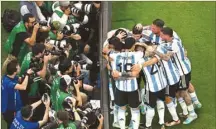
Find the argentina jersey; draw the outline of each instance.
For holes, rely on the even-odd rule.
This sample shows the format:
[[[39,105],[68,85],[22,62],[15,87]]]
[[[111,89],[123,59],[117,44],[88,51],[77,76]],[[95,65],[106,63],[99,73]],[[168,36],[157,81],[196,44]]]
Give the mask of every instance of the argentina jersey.
[[[114,53],[110,54],[110,57],[114,60],[111,63],[112,70],[116,70],[120,72],[130,72],[131,68],[133,65],[138,63],[138,61],[140,61],[143,56],[143,53],[141,52],[121,52],[117,53]],[[115,80],[116,87],[121,91],[129,92],[136,91],[138,89],[138,85],[137,82],[136,77],[129,77],[131,78],[127,78]]]
[[[163,60],[160,60],[160,63],[163,69],[163,73],[167,81],[168,85],[173,85],[179,82],[180,78],[180,74],[174,59],[173,58],[173,57],[167,61]],[[167,52],[171,50],[171,46],[170,45],[166,43],[164,43],[160,44],[157,48],[157,51],[163,54],[167,54]],[[159,59],[161,58],[159,56],[155,56]]]
[[[139,42],[144,42],[149,41],[156,45],[159,45],[161,42],[162,41],[159,35],[154,34],[150,29],[144,29],[142,32],[142,38],[139,39]]]
[[[143,71],[146,78],[145,88],[147,91],[156,92],[157,92],[163,89],[167,86],[167,83],[163,73],[162,74],[162,70],[158,67],[161,65],[154,64],[143,68]],[[143,63],[151,59],[150,57],[144,57],[142,63]]]
[[[182,43],[175,39],[174,38],[171,44],[172,51],[175,53],[174,56],[174,58],[173,58],[175,61],[179,70],[181,76],[188,74],[190,71],[191,73],[191,64],[189,60],[185,55],[185,51],[183,45],[182,47]]]

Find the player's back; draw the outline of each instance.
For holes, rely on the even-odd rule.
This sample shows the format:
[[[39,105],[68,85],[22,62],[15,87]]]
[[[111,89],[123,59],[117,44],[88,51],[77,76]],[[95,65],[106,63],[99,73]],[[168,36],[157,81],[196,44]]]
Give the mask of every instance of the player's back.
[[[113,60],[111,64],[113,70],[116,70],[120,72],[130,72],[133,65],[138,63],[139,60],[143,57],[143,53],[141,52],[121,52],[117,53],[114,53],[110,54],[110,56]],[[137,90],[138,88],[136,77],[132,77],[127,78],[121,78],[117,80],[116,81],[116,86],[119,90],[129,92]]]

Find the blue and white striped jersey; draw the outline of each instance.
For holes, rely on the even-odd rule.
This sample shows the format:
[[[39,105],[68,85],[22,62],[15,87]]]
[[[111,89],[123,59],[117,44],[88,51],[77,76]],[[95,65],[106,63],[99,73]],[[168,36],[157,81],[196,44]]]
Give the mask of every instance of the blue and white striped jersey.
[[[116,70],[120,72],[129,72],[134,64],[136,64],[142,59],[143,55],[143,53],[141,52],[121,52],[117,53],[114,53],[110,54],[110,57],[114,60],[111,63],[112,70]],[[115,82],[116,86],[119,90],[127,92],[131,92],[136,90],[138,89],[138,85],[137,82],[136,77],[129,77],[131,78],[127,78],[116,80]]]
[[[145,89],[148,91],[155,92],[157,92],[163,89],[167,86],[167,82],[165,77],[162,71],[159,67],[161,67],[161,65],[159,64],[153,64],[155,65],[148,66],[143,68],[143,71],[145,75],[146,79]],[[151,59],[150,57],[144,57],[141,62],[142,63],[143,63]]]
[[[174,60],[173,57],[171,59],[167,61],[163,60],[160,60],[161,65],[163,69],[163,72],[167,81],[168,85],[173,85],[179,82],[180,78],[180,75],[177,65]],[[164,43],[160,44],[157,48],[157,51],[163,54],[167,54],[168,51],[171,50],[171,46],[170,45],[166,43]],[[157,56],[158,59],[161,59],[159,58],[161,57]]]
[[[139,42],[143,42],[150,41],[153,43],[155,43],[155,45],[158,45],[162,43],[162,41],[161,37],[155,34],[151,31],[151,26],[144,26],[143,29],[142,34],[142,38],[139,39]],[[180,41],[181,43],[181,39],[180,38],[174,30],[173,32],[173,36],[175,39]]]
[[[188,74],[190,71],[191,73],[191,64],[189,60],[185,55],[184,52],[185,54],[185,50],[182,44],[179,40],[173,39],[171,43],[167,43],[171,45],[172,52],[176,53],[174,54],[174,58],[173,58],[176,63],[179,70],[181,76]]]

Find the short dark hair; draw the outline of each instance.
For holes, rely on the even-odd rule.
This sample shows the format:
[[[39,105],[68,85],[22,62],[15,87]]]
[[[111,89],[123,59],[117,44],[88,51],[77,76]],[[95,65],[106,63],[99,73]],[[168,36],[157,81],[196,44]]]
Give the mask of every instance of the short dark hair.
[[[13,73],[17,71],[17,68],[16,68],[18,64],[18,63],[17,59],[15,59],[11,61],[7,64],[7,74],[10,75],[15,74]]]
[[[120,39],[114,36],[110,38],[108,42],[109,42],[110,45],[113,45],[115,50],[117,51],[121,51],[123,47],[123,43],[119,41],[121,40]]]
[[[124,49],[131,49],[134,44],[135,44],[136,40],[132,37],[129,37],[125,39]]]
[[[69,69],[72,65],[71,60],[68,58],[67,58],[62,61],[60,61],[59,66],[58,65],[59,71],[62,73],[60,74],[64,74],[68,69],[69,71]]]
[[[127,34],[122,38],[124,39],[128,36],[127,32],[123,29],[117,29],[114,35],[115,36],[116,36],[121,32],[123,32]]]
[[[45,45],[41,43],[39,43],[35,44],[32,48],[32,53],[34,56],[40,54],[38,53],[43,53],[43,52],[45,49]]]
[[[170,35],[168,36],[173,37],[173,30],[169,27],[165,27],[163,28],[162,28],[161,32],[166,35]]]
[[[63,124],[64,128],[68,127],[69,115],[67,111],[60,111],[62,110],[58,111],[56,117],[57,115],[57,118],[63,122]]]
[[[33,14],[29,13],[25,14],[22,18],[24,23],[29,22],[29,18],[34,18]]]
[[[153,24],[157,26],[158,27],[163,28],[164,24],[165,24],[163,20],[159,19],[155,19],[153,22]]]
[[[49,32],[42,32],[38,31],[37,34],[36,39],[36,43],[44,43],[45,41],[49,36]]]
[[[23,118],[29,118],[30,117],[32,113],[32,108],[33,110],[32,106],[28,105],[26,106],[21,108],[21,114]]]
[[[135,24],[132,29],[132,33],[135,34],[141,34],[142,33],[142,29],[139,30],[139,28],[138,30]]]

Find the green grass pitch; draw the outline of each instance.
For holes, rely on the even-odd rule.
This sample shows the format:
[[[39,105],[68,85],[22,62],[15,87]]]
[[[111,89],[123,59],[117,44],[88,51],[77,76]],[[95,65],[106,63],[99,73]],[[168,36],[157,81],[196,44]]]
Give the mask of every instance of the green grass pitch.
[[[194,84],[198,96],[203,105],[202,109],[197,110],[198,119],[189,125],[179,125],[168,129],[215,129],[215,87],[215,36],[216,38],[215,32],[216,2],[112,2],[113,9],[112,10],[112,28],[116,28],[123,27],[131,29],[134,24],[138,22],[148,25],[156,18],[161,18],[166,22],[166,26],[172,27],[176,31],[183,41],[183,43],[188,52],[188,55],[192,63],[192,83]],[[19,2],[14,2],[1,2],[1,14],[3,14],[4,9],[8,8],[18,10],[19,6]],[[5,30],[1,27],[1,48],[6,41],[8,34]],[[153,123],[153,129],[159,129],[158,122],[158,118],[156,114]],[[6,56],[2,47],[1,52],[1,65],[4,60]],[[6,129],[6,124],[2,119],[1,124],[1,128]],[[165,120],[170,120],[170,114],[166,112]],[[142,116],[141,122],[143,122],[143,118]],[[177,110],[180,112],[180,109]]]
[[[185,47],[188,52],[188,56],[191,61],[192,65],[192,82],[195,86],[197,95],[203,106],[202,108],[196,111],[198,115],[198,119],[193,122],[189,125],[180,125],[167,129],[215,129],[215,91],[215,44],[216,30],[215,21],[216,13],[215,15],[216,2],[143,2],[129,2],[123,1],[125,2],[112,2],[112,27],[113,29],[121,27],[131,29],[135,23],[142,23],[146,25],[151,24],[154,19],[159,18],[164,20],[166,25],[174,29],[181,38]],[[153,123],[153,129],[159,129],[158,122],[158,117],[155,115]],[[166,121],[171,119],[170,115],[166,108],[165,121]],[[144,122],[143,117],[142,115],[141,122]],[[178,105],[178,112],[181,111]]]

